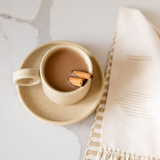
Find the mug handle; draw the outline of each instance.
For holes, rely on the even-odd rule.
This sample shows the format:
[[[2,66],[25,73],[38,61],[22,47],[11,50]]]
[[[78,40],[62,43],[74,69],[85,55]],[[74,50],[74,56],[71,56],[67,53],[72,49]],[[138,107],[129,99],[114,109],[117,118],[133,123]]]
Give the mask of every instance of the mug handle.
[[[30,86],[35,85],[41,83],[40,72],[40,70],[38,69],[24,68],[26,69],[21,69],[13,73],[13,82],[20,86]]]

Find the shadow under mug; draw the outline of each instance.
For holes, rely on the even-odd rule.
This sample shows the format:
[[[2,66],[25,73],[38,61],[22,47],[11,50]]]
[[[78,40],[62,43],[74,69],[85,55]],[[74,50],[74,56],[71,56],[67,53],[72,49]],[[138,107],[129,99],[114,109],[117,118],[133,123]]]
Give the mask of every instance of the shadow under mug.
[[[39,69],[27,68],[21,69],[13,73],[13,82],[20,86],[30,86],[42,83],[42,87],[44,92],[49,99],[55,103],[61,105],[71,105],[76,103],[80,101],[85,97],[89,90],[91,83],[92,82],[88,80],[83,87],[81,87],[73,91],[67,92],[65,92],[59,91],[50,86],[45,77],[44,70],[45,64],[47,60],[50,56],[54,54],[58,51],[66,49],[74,51],[78,54],[80,54],[84,59],[88,66],[89,73],[93,73],[93,68],[91,60],[89,56],[81,49],[73,45],[67,44],[60,44],[53,47],[49,50],[47,52],[44,56],[41,61],[40,67],[40,71]]]

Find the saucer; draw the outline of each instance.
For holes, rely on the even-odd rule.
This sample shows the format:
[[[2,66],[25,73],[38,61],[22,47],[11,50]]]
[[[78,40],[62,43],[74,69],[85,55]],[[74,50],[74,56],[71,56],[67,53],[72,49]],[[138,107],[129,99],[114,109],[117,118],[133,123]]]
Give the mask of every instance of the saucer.
[[[104,83],[104,75],[101,67],[99,63],[93,54],[85,48],[77,44],[71,42],[65,41],[52,41],[54,42],[49,42],[45,44],[38,47],[29,54],[23,62],[20,68],[20,69],[27,68],[32,68],[39,69],[42,58],[48,50],[52,48],[53,46],[61,44],[69,44],[74,45],[80,48],[86,52],[89,56],[91,59],[93,66],[93,71],[94,77],[91,83],[91,86],[89,91],[85,98],[81,101],[76,104],[67,106],[61,106],[52,102],[44,93],[42,88],[42,84],[40,84],[33,86],[17,86],[18,94],[21,101],[25,108],[34,116],[40,120],[47,122],[54,125],[67,125],[75,123],[81,121],[92,113],[98,105],[101,99],[103,93]]]

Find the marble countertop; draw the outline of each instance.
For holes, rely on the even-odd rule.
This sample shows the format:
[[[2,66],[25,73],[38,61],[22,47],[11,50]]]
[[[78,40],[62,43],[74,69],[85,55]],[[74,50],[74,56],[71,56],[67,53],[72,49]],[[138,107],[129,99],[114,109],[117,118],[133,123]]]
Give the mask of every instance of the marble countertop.
[[[77,0],[79,1],[71,0],[22,0],[0,0],[0,159],[3,160],[59,160],[82,160],[85,152],[86,147],[88,142],[91,129],[94,120],[95,112],[82,121],[72,125],[64,126],[55,126],[41,122],[28,113],[21,103],[18,97],[15,84],[12,81],[12,73],[18,69],[23,60],[28,54],[31,51],[38,46],[46,42],[57,40],[63,40],[72,41],[80,44],[89,49],[97,58],[105,71],[110,46],[112,42],[112,38],[116,28],[116,23],[118,15],[118,10],[121,5],[140,9],[149,20],[159,28],[160,28],[160,4],[159,0],[154,1],[150,0],[141,1],[137,0],[132,1],[122,0],[117,0],[109,1],[105,0],[101,1],[97,0]]]

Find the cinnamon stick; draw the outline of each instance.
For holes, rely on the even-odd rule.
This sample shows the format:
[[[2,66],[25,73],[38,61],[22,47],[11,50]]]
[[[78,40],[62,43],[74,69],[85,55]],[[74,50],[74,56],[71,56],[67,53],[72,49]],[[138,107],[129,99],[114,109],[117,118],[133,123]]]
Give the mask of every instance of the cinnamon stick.
[[[68,79],[69,83],[75,86],[81,87],[85,84],[86,80],[85,78],[75,77],[69,77]]]
[[[70,72],[73,73],[73,74],[82,78],[89,79],[87,80],[92,80],[93,78],[93,74],[85,72],[73,70],[73,71]]]

